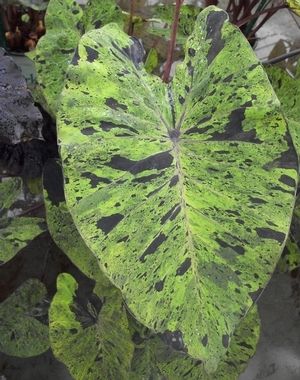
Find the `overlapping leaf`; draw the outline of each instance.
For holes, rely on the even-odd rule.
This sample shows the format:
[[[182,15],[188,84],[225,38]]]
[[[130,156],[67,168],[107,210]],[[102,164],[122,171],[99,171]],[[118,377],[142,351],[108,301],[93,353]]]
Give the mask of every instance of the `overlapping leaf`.
[[[107,288],[103,295],[106,295],[106,293],[112,286],[108,279],[100,271],[97,259],[87,246],[78,231],[67,208],[64,195],[62,170],[60,162],[54,159],[49,159],[44,168],[43,178],[44,196],[48,229],[53,239],[58,246],[85,275],[91,279],[96,280],[101,284],[102,291]]]
[[[150,32],[156,35],[165,37],[170,38],[170,30],[172,26],[173,19],[175,7],[175,5],[165,4],[157,4],[154,9],[153,20],[150,24],[149,31]],[[187,37],[193,32],[196,19],[201,9],[193,5],[189,5],[183,4],[180,9],[179,22],[177,37],[177,43],[184,43]]]
[[[45,351],[49,348],[48,327],[45,323],[47,318],[43,313],[43,309],[39,306],[44,302],[46,295],[46,291],[42,283],[37,280],[33,279],[27,281],[8,298],[0,304],[0,351],[12,356],[27,357],[38,355]]]
[[[300,66],[298,65],[295,78],[291,77],[286,71],[276,66],[268,67],[267,72],[272,85],[281,103],[283,111],[287,118],[290,132],[299,157],[300,155]],[[290,232],[282,257],[279,263],[280,269],[284,271],[290,271],[300,266],[300,229],[299,196],[298,194],[293,216]]]
[[[300,209],[299,204],[300,200],[298,196],[294,212],[289,236],[281,258],[278,264],[279,269],[284,272],[288,272],[300,267]]]
[[[77,290],[77,284],[74,278],[67,274],[61,274],[58,278],[58,290],[52,302],[50,310],[50,334],[51,346],[56,356],[66,364],[73,377],[77,380],[118,379],[129,379],[129,371],[133,350],[133,346],[128,327],[128,321],[122,300],[118,291],[112,291],[110,296],[102,297],[101,286],[96,286],[95,293],[87,299],[80,299]]]
[[[20,194],[22,189],[21,184],[21,179],[17,178],[10,178],[0,182],[0,195],[1,199],[0,220],[0,262],[1,264],[11,259],[18,251],[26,246],[33,239],[44,231],[45,231],[46,227],[44,220],[41,218],[21,216],[15,216],[11,209],[12,206]]]
[[[298,64],[296,73],[295,78],[291,77],[286,71],[278,67],[274,66],[267,67],[268,76],[273,87],[281,103],[282,108],[287,119],[288,119],[289,129],[293,139],[293,142],[296,148],[299,157],[300,154],[300,65]]]
[[[140,347],[136,348],[132,367],[133,373],[133,379],[151,379],[180,380],[184,379],[193,380],[236,380],[246,367],[249,359],[254,355],[259,338],[260,322],[256,305],[241,322],[234,334],[229,348],[225,356],[220,362],[216,372],[210,375],[206,372],[202,362],[191,358],[183,354],[179,354],[169,349],[163,343],[157,336],[146,341]]]
[[[39,41],[36,49],[27,55],[35,62],[37,74],[37,81],[39,88],[37,93],[45,108],[55,117],[57,104],[63,85],[66,70],[74,52],[81,35],[86,31],[91,29],[98,28],[104,24],[113,21],[120,21],[121,14],[114,0],[91,0],[83,10],[77,2],[72,0],[50,0],[45,17],[46,33]]]
[[[60,275],[58,282],[58,291],[51,306],[50,317],[50,334],[52,345],[55,355],[67,365],[75,379],[89,379],[93,380],[105,378],[126,378],[129,369],[133,348],[129,331],[127,317],[119,290],[113,287],[101,271],[96,258],[86,245],[78,232],[66,207],[63,191],[63,180],[60,164],[54,160],[49,160],[44,169],[44,178],[45,200],[49,230],[55,242],[88,277],[96,282],[95,289],[96,294],[90,295],[87,302],[84,295],[78,298],[76,281],[69,275]]]
[[[206,368],[213,370],[228,348],[234,330],[268,280],[282,251],[288,231],[294,200],[297,177],[297,157],[276,97],[260,64],[240,31],[229,23],[226,13],[213,6],[201,12],[192,35],[187,43],[185,61],[177,70],[174,80],[169,86],[145,72],[138,54],[142,50],[137,41],[128,37],[115,25],[108,25],[97,31],[92,31],[83,36],[79,44],[78,53],[69,68],[58,119],[60,145],[64,171],[66,200],[80,234],[99,259],[101,267],[123,294],[130,309],[143,324],[159,332],[173,332],[181,346],[190,356],[206,361]]]

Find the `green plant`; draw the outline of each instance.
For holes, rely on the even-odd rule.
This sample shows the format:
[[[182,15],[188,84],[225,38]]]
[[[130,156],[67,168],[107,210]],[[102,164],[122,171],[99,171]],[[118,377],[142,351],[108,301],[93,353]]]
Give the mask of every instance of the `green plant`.
[[[297,152],[300,152],[300,148],[299,144],[300,140],[300,78],[300,69],[299,63],[294,77],[291,77],[287,72],[280,68],[275,66],[267,67],[267,73],[272,84],[281,103],[282,108],[285,115],[288,120],[290,129]],[[300,200],[298,194],[296,201],[289,236],[281,259],[279,263],[281,270],[286,271],[292,271],[300,266],[300,253],[299,249],[300,243],[300,238],[299,234],[300,228],[299,202]]]
[[[43,182],[47,229],[43,220],[39,220],[37,231],[22,223],[23,214],[15,217],[23,227],[26,238],[0,267],[0,285],[3,273],[5,312],[0,307],[0,317],[6,320],[18,308],[11,331],[19,324],[22,332],[33,332],[27,338],[5,344],[8,352],[20,356],[49,330],[49,337],[31,355],[51,347],[58,359],[64,362],[75,379],[178,379],[236,380],[255,351],[259,335],[259,319],[255,302],[268,282],[286,244],[298,181],[297,133],[298,109],[285,106],[286,95],[282,94],[282,109],[264,70],[241,32],[229,22],[227,14],[214,6],[201,12],[186,43],[184,60],[176,69],[173,80],[165,68],[163,81],[144,67],[144,50],[140,41],[122,31],[123,17],[113,1],[106,1],[103,8],[94,0],[84,10],[67,0],[50,0],[46,19],[47,33],[40,41],[33,56],[38,72],[39,91],[36,96],[57,120],[58,140],[61,161],[50,159],[43,167]],[[12,212],[15,185],[21,186],[21,179],[1,182],[3,210],[1,216],[6,220]],[[20,262],[30,260],[37,254],[37,264],[21,280],[10,275]],[[170,53],[180,21],[180,4],[178,0]],[[135,19],[125,14],[125,29]],[[13,293],[29,277],[36,279]],[[28,290],[38,297],[26,302]],[[18,322],[24,313],[27,319],[25,327]],[[4,243],[11,242],[3,228]],[[35,207],[29,219],[37,220]],[[50,303],[49,321],[45,316]],[[237,61],[230,60],[234,52]]]

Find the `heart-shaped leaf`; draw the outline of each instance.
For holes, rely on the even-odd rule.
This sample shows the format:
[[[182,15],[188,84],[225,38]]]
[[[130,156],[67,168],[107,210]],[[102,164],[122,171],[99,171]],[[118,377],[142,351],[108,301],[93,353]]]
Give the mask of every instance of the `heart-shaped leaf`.
[[[118,379],[129,379],[129,372],[133,351],[133,345],[129,331],[127,316],[119,293],[116,289],[104,297],[99,292],[99,287],[95,289],[96,294],[92,294],[88,299],[81,299],[77,290],[78,286],[74,278],[68,274],[61,274],[58,278],[57,286],[58,290],[51,304],[49,316],[50,322],[50,336],[51,346],[58,359],[65,363],[73,377],[77,380]]]
[[[8,298],[0,304],[0,351],[12,356],[27,357],[38,355],[45,351],[49,348],[48,330],[48,326],[40,321],[48,318],[43,313],[44,308],[40,305],[45,302],[46,292],[44,285],[37,280],[33,279],[27,281]]]
[[[293,207],[297,177],[297,157],[275,94],[261,65],[241,32],[229,23],[227,13],[211,6],[200,13],[193,33],[187,42],[185,62],[178,67],[173,83],[166,85],[143,69],[139,53],[143,51],[138,41],[127,36],[116,25],[111,24],[83,36],[68,72],[58,117],[58,132],[64,171],[66,200],[80,234],[99,259],[102,269],[122,292],[129,307],[139,321],[158,332],[172,331],[191,356],[205,360],[208,369],[215,369],[219,358],[228,348],[232,334],[239,322],[268,281],[284,246]]]

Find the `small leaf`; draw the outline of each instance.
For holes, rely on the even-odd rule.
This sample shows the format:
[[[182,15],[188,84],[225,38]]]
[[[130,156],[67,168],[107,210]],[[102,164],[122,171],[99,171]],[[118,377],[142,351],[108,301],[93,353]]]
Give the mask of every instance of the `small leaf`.
[[[9,178],[0,182],[0,198],[2,202],[0,216],[0,265],[11,259],[18,252],[37,236],[46,230],[46,224],[42,218],[19,216],[15,216],[11,209],[13,205],[17,200],[21,193],[22,189],[20,178]]]
[[[11,178],[3,179],[0,183],[0,217],[1,217],[5,215],[5,217],[8,210],[13,204],[16,200],[20,193],[21,189],[21,182],[22,184],[21,178],[14,177],[16,178]]]
[[[42,283],[37,280],[33,279],[27,281],[8,298],[0,304],[0,351],[8,355],[20,357],[28,357],[38,355],[45,351],[49,348],[48,331],[48,326],[40,322],[39,319],[41,316],[39,304],[45,300],[46,295],[46,291]]]
[[[261,65],[241,32],[229,23],[227,14],[215,7],[209,7],[199,14],[194,31],[187,43],[185,61],[177,70],[173,82],[166,86],[159,78],[147,74],[142,65],[142,47],[113,24],[88,33],[81,38],[76,61],[69,67],[58,118],[58,132],[64,173],[66,202],[80,234],[99,259],[101,267],[115,286],[120,289],[130,310],[141,323],[157,332],[176,334],[183,350],[193,357],[203,360],[209,370],[214,370],[219,360],[226,352],[235,329],[269,280],[284,247],[294,203],[298,167],[296,153],[276,96]],[[289,180],[289,184],[281,182],[285,175]],[[207,334],[207,344],[201,341]]]
[[[126,313],[118,292],[114,292],[104,298],[98,292],[91,297],[83,300],[85,304],[78,297],[77,284],[73,277],[67,274],[61,274],[58,278],[57,286],[58,290],[52,302],[50,310],[50,334],[51,346],[56,357],[65,363],[73,377],[77,380],[118,379],[128,379],[131,360],[133,352],[133,345],[131,341]]]
[[[157,4],[154,8],[153,16],[149,23],[148,32],[158,36],[163,37],[169,39],[174,15],[175,5],[165,4]],[[193,5],[185,5],[187,4],[181,6],[180,11],[178,32],[176,37],[177,39],[177,43],[182,44],[186,42],[187,37],[189,37],[193,32],[196,20],[201,10],[202,9]]]
[[[148,53],[145,63],[145,69],[148,73],[152,73],[158,65],[159,61],[158,60],[158,54],[156,49],[155,48],[151,48]]]

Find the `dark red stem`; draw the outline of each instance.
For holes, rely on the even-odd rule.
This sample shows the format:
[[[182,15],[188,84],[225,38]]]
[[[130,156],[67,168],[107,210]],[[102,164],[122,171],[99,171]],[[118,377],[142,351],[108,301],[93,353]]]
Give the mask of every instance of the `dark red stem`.
[[[172,27],[171,38],[168,48],[167,59],[164,67],[164,71],[162,76],[162,80],[166,83],[170,82],[169,81],[170,73],[173,61],[175,47],[176,45],[176,39],[179,22],[180,9],[183,2],[183,0],[176,0],[175,10],[174,14]]]
[[[284,5],[280,6],[282,7],[278,7],[270,9],[269,8],[269,13],[267,13],[260,23],[251,31],[247,37],[249,39],[253,38],[260,28],[276,13],[278,9],[284,8],[286,6]]]
[[[269,14],[271,14],[271,16],[278,10],[282,9],[286,7],[286,5],[281,5],[275,7],[266,9],[262,11],[251,15],[240,20],[236,22],[235,23],[236,26],[240,27],[244,25],[250,21],[266,13]],[[269,16],[268,20],[270,18]]]
[[[128,31],[128,35],[132,36],[133,35],[134,27],[133,18],[135,11],[136,6],[136,2],[135,0],[131,0],[130,3],[130,13],[129,20]]]
[[[211,5],[218,5],[218,0],[206,0],[205,5],[207,7]]]

